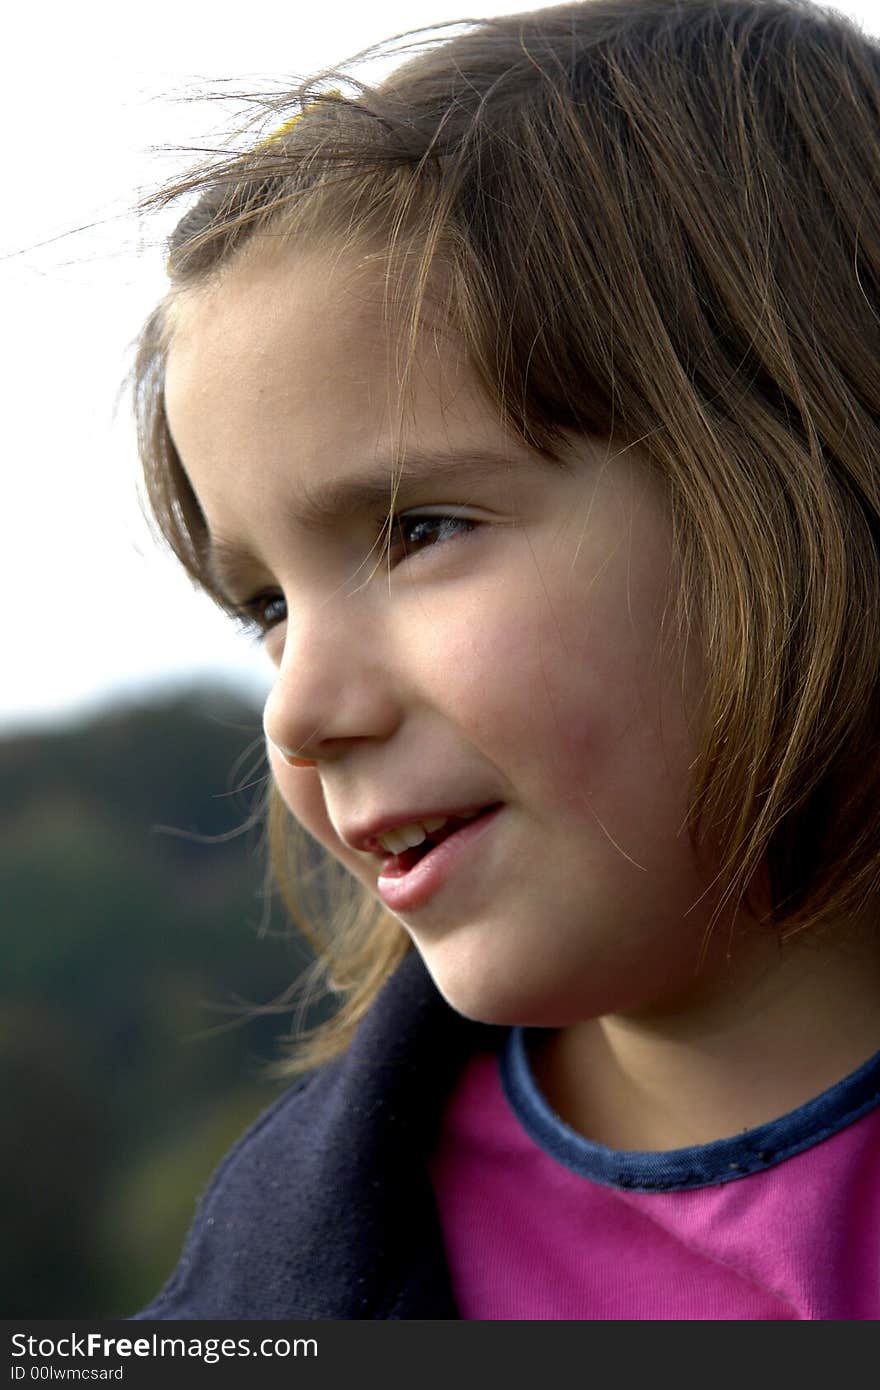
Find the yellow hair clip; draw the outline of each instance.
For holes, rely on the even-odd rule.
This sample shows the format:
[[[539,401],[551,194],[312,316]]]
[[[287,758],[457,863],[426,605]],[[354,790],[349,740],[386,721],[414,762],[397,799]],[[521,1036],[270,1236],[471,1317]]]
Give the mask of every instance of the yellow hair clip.
[[[252,153],[259,153],[285,137],[308,112],[312,107],[325,98],[342,98],[342,92],[335,88],[319,94],[310,101],[303,105],[301,110],[281,123],[275,130],[253,147]],[[165,262],[165,275],[170,278],[172,256],[168,255]]]
[[[289,133],[293,128],[303,117],[304,111],[301,111],[285,121],[274,131],[258,145],[259,149],[280,139]]]
[[[307,113],[309,109],[325,98],[341,98],[343,93],[338,89],[331,89],[324,93],[321,93],[303,107],[299,112],[285,120],[279,127],[255,146],[255,153],[263,150],[286,136]]]

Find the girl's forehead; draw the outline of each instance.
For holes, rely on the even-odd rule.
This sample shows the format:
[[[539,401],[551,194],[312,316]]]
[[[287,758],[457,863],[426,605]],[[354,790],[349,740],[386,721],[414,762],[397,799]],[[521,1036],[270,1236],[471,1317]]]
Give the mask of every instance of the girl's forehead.
[[[216,276],[175,293],[168,305],[169,349],[185,347],[195,338],[219,348],[232,335],[239,339],[249,336],[268,345],[276,337],[317,328],[317,320],[332,316],[335,325],[357,322],[364,327],[371,321],[378,328],[380,320],[367,279],[356,267],[343,266],[317,253],[299,252],[294,256],[249,258]]]
[[[225,400],[261,399],[266,407],[293,408],[299,396],[308,405],[312,392],[367,393],[372,401],[378,390],[389,409],[426,396],[441,395],[451,409],[456,398],[477,388],[462,339],[439,315],[435,301],[427,297],[416,339],[410,352],[409,314],[399,305],[401,318],[395,319],[382,268],[361,256],[319,250],[248,257],[213,280],[178,292],[169,303],[165,381],[166,406],[173,413],[183,400],[221,394]]]
[[[316,485],[360,479],[362,472],[385,470],[381,482],[387,502],[397,461],[409,456],[482,458],[489,449],[510,460],[519,443],[511,437],[452,335],[422,331],[411,363],[407,357],[407,334],[385,331],[382,286],[361,266],[315,258],[245,264],[214,284],[180,296],[166,364],[165,412],[174,445],[199,500],[229,534],[241,498],[248,492],[285,488],[302,496],[297,509],[306,514],[305,497]]]
[[[173,291],[167,303],[166,318],[172,338],[187,332],[224,331],[242,316],[265,333],[296,321],[329,313],[359,329],[395,335],[409,325],[417,278],[412,271],[390,271],[385,254],[352,246],[302,244],[292,247],[262,237],[254,246],[201,281]],[[451,336],[447,314],[440,308],[442,271],[433,269],[419,295],[420,321],[448,340]]]

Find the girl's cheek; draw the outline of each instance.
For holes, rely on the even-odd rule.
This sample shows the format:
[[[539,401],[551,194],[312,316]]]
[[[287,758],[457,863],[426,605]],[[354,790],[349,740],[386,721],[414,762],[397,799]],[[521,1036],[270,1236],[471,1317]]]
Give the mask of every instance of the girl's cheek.
[[[325,844],[336,840],[327,812],[322,788],[317,770],[310,767],[296,768],[288,764],[271,744],[268,749],[268,759],[274,781],[280,795],[293,816],[314,836]]]
[[[298,768],[289,766],[271,745],[268,750],[268,758],[274,782],[286,806],[297,821],[332,854],[353,872],[363,876],[363,861],[338,838],[328,815],[319,775],[316,768]]]

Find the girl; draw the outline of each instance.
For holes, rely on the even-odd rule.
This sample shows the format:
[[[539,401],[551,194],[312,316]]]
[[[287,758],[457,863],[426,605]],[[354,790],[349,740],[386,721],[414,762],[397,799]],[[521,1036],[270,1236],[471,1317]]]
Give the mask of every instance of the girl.
[[[193,579],[261,639],[278,672],[265,711],[275,866],[297,916],[306,916],[339,1011],[292,1059],[298,1081],[227,1156],[203,1199],[178,1270],[141,1319],[872,1319],[880,1316],[880,908],[880,51],[848,19],[799,0],[590,0],[483,22],[425,47],[376,87],[299,88],[275,131],[162,195],[198,194],[170,240],[170,292],[145,328],[136,370],[141,446],[150,502],[162,533]],[[319,884],[320,911],[299,902],[316,846],[343,876]]]

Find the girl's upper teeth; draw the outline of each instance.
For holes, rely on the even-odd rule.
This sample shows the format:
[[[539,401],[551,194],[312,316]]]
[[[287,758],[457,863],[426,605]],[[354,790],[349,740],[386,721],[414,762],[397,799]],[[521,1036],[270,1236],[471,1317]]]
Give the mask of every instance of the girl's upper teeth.
[[[424,841],[428,835],[440,829],[446,822],[448,818],[444,816],[429,819],[424,822],[416,822],[403,825],[383,834],[378,837],[381,845],[387,850],[393,853],[399,853],[408,848],[415,847]]]
[[[378,836],[379,843],[388,851],[396,854],[419,845],[429,836],[444,826],[451,817],[447,816],[438,816],[419,822],[408,823]],[[459,813],[458,818],[465,820],[475,818],[480,812],[478,811]]]

